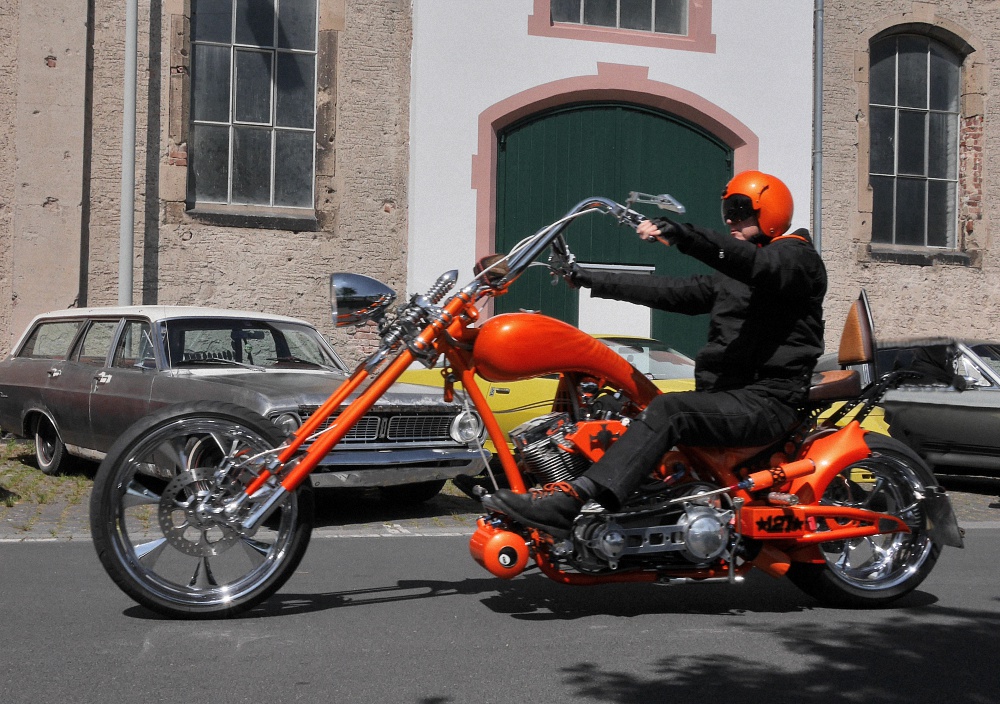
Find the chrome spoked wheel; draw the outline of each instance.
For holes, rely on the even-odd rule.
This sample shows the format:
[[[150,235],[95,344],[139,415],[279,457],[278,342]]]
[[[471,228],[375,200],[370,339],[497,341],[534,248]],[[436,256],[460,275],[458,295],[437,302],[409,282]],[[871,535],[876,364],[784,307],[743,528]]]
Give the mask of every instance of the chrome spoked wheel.
[[[924,518],[915,488],[916,478],[907,466],[892,456],[880,455],[856,464],[837,477],[824,495],[823,504],[872,510],[898,517],[910,528],[911,533],[890,533],[822,544],[821,549],[831,570],[844,582],[860,589],[882,590],[891,588],[908,580],[930,555],[933,545],[924,528]]]
[[[872,450],[872,456],[852,465],[839,474],[830,484],[821,500],[822,504],[870,510],[895,516],[908,526],[910,532],[885,533],[866,537],[822,543],[820,549],[826,565],[793,564],[788,576],[799,586],[822,601],[836,605],[862,606],[888,603],[913,590],[929,574],[941,550],[929,537],[923,503],[926,486],[934,481],[930,472],[913,452],[890,438],[870,436],[866,440]],[[816,528],[820,531],[829,526],[821,522]]]
[[[225,512],[226,502],[239,495],[246,483],[225,469],[241,458],[265,452],[277,444],[277,430],[264,419],[234,407],[195,403],[193,408],[158,414],[126,434],[112,449],[99,470],[92,500],[91,522],[97,549],[105,568],[122,589],[140,603],[163,614],[186,617],[231,615],[252,607],[276,591],[293,572],[307,547],[312,524],[312,496],[307,486],[289,495],[252,535],[239,524],[243,514]]]

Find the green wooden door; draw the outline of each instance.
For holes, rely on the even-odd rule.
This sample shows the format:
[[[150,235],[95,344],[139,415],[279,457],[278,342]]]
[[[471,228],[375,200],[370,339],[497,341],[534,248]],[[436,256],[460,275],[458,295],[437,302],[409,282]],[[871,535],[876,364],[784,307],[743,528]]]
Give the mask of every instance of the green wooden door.
[[[518,241],[561,216],[580,201],[590,196],[604,196],[623,203],[630,191],[671,194],[688,208],[683,221],[721,229],[720,193],[732,174],[732,150],[711,135],[674,116],[634,105],[601,103],[567,106],[518,122],[499,134],[497,193],[497,251],[508,252]],[[577,219],[566,232],[569,246],[581,262],[617,265],[646,265],[655,267],[655,273],[680,276],[709,270],[704,265],[669,248],[640,241],[631,228],[617,225],[611,217],[594,214]],[[537,310],[578,325],[578,293],[561,282],[552,287],[547,269],[534,267],[515,284],[509,294],[496,299],[496,311]],[[653,311],[651,325],[652,335],[692,355],[706,342],[707,316],[686,316]],[[653,217],[664,213],[653,206],[637,207]]]

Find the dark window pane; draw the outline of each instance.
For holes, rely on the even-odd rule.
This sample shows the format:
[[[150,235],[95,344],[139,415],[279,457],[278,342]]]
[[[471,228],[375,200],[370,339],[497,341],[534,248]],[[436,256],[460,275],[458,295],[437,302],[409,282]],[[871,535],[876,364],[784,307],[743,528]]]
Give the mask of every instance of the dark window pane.
[[[619,26],[622,28],[649,31],[652,29],[652,5],[650,0],[620,0],[620,21]]]
[[[228,126],[192,125],[192,137],[189,149],[188,196],[191,200],[209,202],[226,202],[228,197],[229,131]]]
[[[70,321],[68,322],[43,323],[33,331],[22,347],[17,356],[31,358],[65,359],[82,321]]]
[[[274,46],[274,0],[237,0],[236,21],[236,43],[268,47]]]
[[[898,40],[899,55],[898,60],[899,93],[898,98],[900,106],[927,108],[927,66],[928,40],[922,37],[900,36]]]
[[[871,108],[870,117],[870,173],[894,174],[894,153],[895,139],[894,134],[895,110],[891,108]]]
[[[271,120],[271,52],[239,50],[236,53],[236,73],[235,119],[239,121],[263,123],[269,124]]]
[[[931,181],[928,185],[928,213],[927,240],[928,246],[945,247],[954,247],[955,239],[954,232],[956,225],[956,198],[955,183],[949,182]]]
[[[234,127],[233,153],[232,203],[270,205],[270,195],[271,132],[267,129]]]
[[[275,162],[275,206],[286,206],[309,207],[313,206],[312,185],[314,142],[312,133],[284,131],[276,131]]]
[[[869,99],[871,104],[895,105],[895,76],[896,62],[895,51],[896,43],[895,38],[889,38],[872,44],[870,50]]]
[[[314,120],[314,69],[315,59],[313,55],[279,53],[277,57],[276,96],[276,125],[288,127],[312,128]]]
[[[201,41],[227,43],[232,42],[232,0],[195,0],[192,4],[191,29],[193,41]]]
[[[927,113],[900,110],[898,115],[899,125],[899,139],[898,170],[898,174],[921,175],[926,175],[925,166],[926,127]]]
[[[111,366],[121,368],[131,368],[144,361],[154,359],[154,354],[151,344],[150,323],[139,321],[127,321],[115,349]]]
[[[591,25],[616,27],[616,0],[583,0],[584,4],[584,24]]]
[[[896,184],[896,197],[895,220],[896,224],[895,243],[903,245],[916,245],[923,246],[925,242],[926,194],[926,181],[922,180],[899,178]]]
[[[892,243],[893,234],[892,220],[893,212],[893,179],[889,177],[870,177],[873,194],[872,232],[872,242]]]
[[[687,25],[688,21],[687,11],[688,5],[688,0],[655,0],[655,31],[661,33],[687,35],[688,31]]]
[[[281,0],[279,7],[278,38],[277,45],[282,48],[298,49],[311,51],[315,49],[316,31],[316,0]]]
[[[956,114],[942,113],[929,113],[928,174],[931,178],[957,179],[957,157],[958,147],[957,142],[958,118]]]
[[[100,321],[94,322],[85,334],[84,338],[77,351],[77,360],[83,363],[98,366],[104,365],[111,347],[115,332],[118,326],[118,320],[113,321]]]
[[[552,0],[550,8],[551,14],[551,18],[553,22],[567,22],[580,23],[580,14],[581,0]]]
[[[197,45],[192,45],[192,103],[191,107],[193,119],[220,122],[229,122],[230,68],[230,51],[228,47]]]
[[[958,56],[942,45],[932,41],[930,45],[930,109],[945,110],[955,112],[959,111],[959,84],[960,60]]]

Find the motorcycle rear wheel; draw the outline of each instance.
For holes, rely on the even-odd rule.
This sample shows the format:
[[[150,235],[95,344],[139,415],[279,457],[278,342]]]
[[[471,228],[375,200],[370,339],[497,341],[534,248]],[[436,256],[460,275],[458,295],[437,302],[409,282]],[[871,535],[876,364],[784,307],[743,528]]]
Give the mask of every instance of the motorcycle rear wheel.
[[[136,423],[112,446],[96,474],[90,509],[91,532],[100,561],[113,581],[136,602],[158,613],[179,618],[219,618],[232,616],[256,606],[277,591],[295,571],[307,548],[313,525],[313,493],[308,481],[287,497],[253,535],[244,535],[222,521],[194,510],[202,498],[216,491],[215,470],[238,452],[259,453],[278,446],[282,438],[278,429],[265,418],[236,406],[206,401],[167,407]]]
[[[790,580],[809,595],[830,606],[859,608],[883,606],[913,591],[930,573],[940,554],[941,547],[933,542],[928,534],[926,520],[920,501],[926,487],[937,483],[927,465],[911,449],[896,440],[879,434],[868,434],[865,439],[872,452],[871,456],[846,468],[830,484],[819,503],[869,509],[897,516],[907,524],[912,532],[884,534],[869,537],[823,543],[819,546],[827,564],[793,563],[787,574]]]

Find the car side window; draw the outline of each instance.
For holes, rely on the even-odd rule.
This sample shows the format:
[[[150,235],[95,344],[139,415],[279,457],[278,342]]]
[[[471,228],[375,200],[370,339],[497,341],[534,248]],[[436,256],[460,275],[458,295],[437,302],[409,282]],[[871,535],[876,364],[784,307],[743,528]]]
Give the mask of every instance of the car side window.
[[[111,366],[121,368],[133,368],[138,366],[151,367],[155,366],[155,359],[152,342],[150,324],[145,321],[131,321],[126,321],[116,347]]]
[[[41,322],[31,333],[18,353],[18,357],[23,358],[46,359],[65,359],[83,321],[73,321]]]
[[[95,321],[89,326],[77,348],[73,358],[80,363],[95,366],[103,366],[110,350],[118,324],[117,320],[111,321]]]
[[[955,373],[960,376],[971,382],[973,387],[982,388],[992,386],[990,381],[980,370],[977,365],[964,354],[956,355],[955,362]]]

